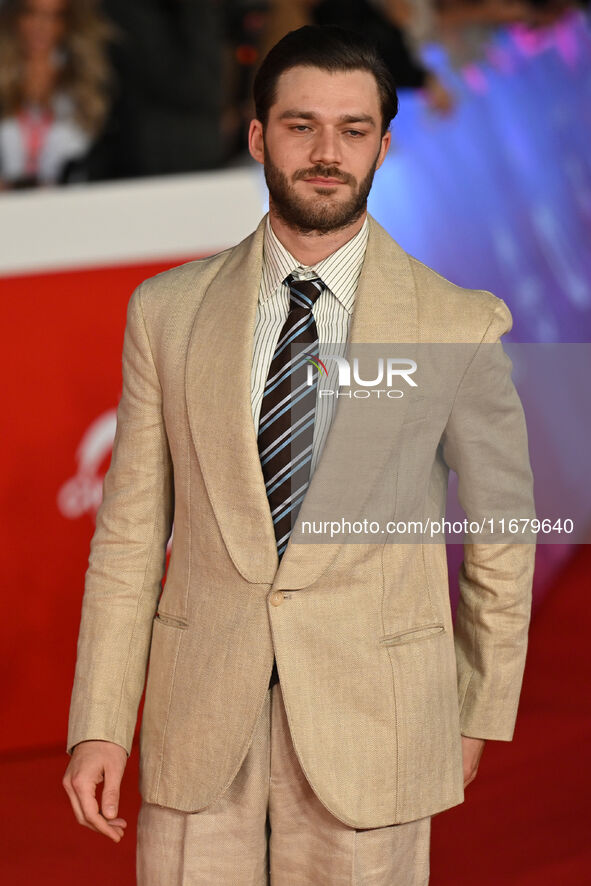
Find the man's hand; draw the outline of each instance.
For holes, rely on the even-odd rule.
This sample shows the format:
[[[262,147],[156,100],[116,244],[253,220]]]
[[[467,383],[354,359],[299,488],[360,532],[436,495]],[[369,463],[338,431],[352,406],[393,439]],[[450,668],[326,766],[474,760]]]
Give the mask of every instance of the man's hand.
[[[69,797],[76,819],[80,824],[105,835],[117,843],[122,839],[127,823],[124,819],[117,817],[121,781],[127,760],[126,750],[121,746],[111,742],[99,740],[91,740],[82,742],[75,746],[69,764],[62,780],[63,785]],[[104,780],[101,801],[102,813],[96,798],[96,786]]]
[[[462,734],[462,750],[463,760],[464,788],[473,781],[477,773],[480,760],[486,740],[464,736]]]

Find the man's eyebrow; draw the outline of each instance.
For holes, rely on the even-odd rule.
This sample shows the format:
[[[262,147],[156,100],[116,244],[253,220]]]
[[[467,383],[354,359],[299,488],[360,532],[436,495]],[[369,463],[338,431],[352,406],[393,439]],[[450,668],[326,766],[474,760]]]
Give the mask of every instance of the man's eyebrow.
[[[367,123],[375,127],[376,124],[374,119],[371,115],[365,114],[354,114],[350,115],[342,115],[339,119],[339,123]]]
[[[311,112],[294,108],[283,111],[279,117],[280,120],[291,119],[295,119],[318,120],[317,115]],[[345,114],[338,118],[338,123],[366,123],[375,127],[376,123],[373,117],[367,114]]]

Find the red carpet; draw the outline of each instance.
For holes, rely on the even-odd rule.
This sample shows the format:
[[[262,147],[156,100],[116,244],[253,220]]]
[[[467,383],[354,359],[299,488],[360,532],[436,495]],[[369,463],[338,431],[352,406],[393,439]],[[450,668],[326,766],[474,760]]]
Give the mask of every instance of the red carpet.
[[[487,742],[475,781],[466,789],[465,802],[433,819],[432,886],[583,886],[591,882],[591,852],[590,829],[591,767],[589,757],[591,742],[591,657],[589,653],[591,570],[591,546],[583,545],[574,550],[574,556],[548,592],[532,623],[520,709],[513,742]]]
[[[588,545],[577,548],[571,561],[547,595],[533,622],[520,713],[513,742],[488,742],[475,781],[466,789],[466,802],[433,818],[432,867],[431,886],[584,886],[591,881],[590,801],[591,795],[591,713],[590,709],[591,659],[589,654],[591,549]],[[77,824],[60,782],[68,760],[61,747],[4,756],[0,759],[2,786],[0,805],[4,848],[0,862],[0,880],[11,886],[80,886],[135,886],[135,827],[139,805],[136,747],[128,765],[119,813],[128,820],[127,834],[119,846]]]

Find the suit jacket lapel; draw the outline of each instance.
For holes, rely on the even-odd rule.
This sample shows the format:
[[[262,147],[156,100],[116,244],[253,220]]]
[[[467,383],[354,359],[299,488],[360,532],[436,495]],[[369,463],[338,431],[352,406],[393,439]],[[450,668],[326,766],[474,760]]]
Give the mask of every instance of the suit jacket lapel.
[[[353,470],[368,492],[393,449],[392,435],[401,424],[404,407],[388,411],[389,433],[367,434],[372,422],[383,429],[384,409],[376,402],[365,401],[363,414],[357,401],[341,397],[324,448],[303,503],[293,535],[279,565],[273,527],[260,461],[252,414],[250,385],[254,328],[260,283],[265,218],[255,232],[234,248],[204,294],[191,330],[187,354],[185,388],[189,423],[206,488],[225,543],[235,566],[248,582],[273,584],[278,588],[302,589],[320,577],[337,554],[339,544],[303,544],[296,540],[301,520],[318,519],[318,515],[352,515],[347,483],[342,481]],[[366,254],[357,290],[347,352],[349,359],[355,354],[355,346],[370,343],[413,343],[418,341],[417,307],[414,280],[407,254],[370,215],[370,230]],[[363,415],[364,428],[360,428],[358,416]],[[412,356],[407,346],[404,356]]]
[[[207,491],[227,549],[236,567],[248,582],[272,583],[278,563],[274,531],[260,462],[251,406],[251,377],[253,338],[262,267],[262,254],[265,218],[256,231],[234,248],[204,294],[193,324],[187,351],[185,387],[188,416],[198,459]]]

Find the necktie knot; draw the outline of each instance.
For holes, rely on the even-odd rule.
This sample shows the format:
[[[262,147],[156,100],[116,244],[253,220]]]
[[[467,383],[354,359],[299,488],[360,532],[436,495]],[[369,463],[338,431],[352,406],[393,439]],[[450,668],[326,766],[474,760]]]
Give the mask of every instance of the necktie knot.
[[[323,282],[318,276],[310,279],[296,279],[292,273],[284,280],[290,291],[290,310],[301,310],[310,312],[314,304],[325,287]]]

